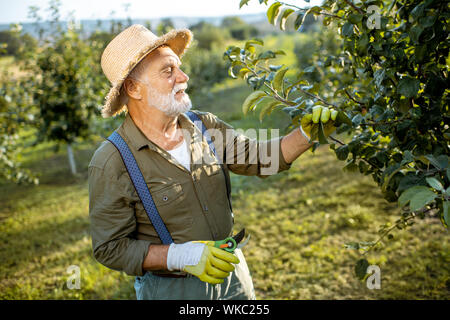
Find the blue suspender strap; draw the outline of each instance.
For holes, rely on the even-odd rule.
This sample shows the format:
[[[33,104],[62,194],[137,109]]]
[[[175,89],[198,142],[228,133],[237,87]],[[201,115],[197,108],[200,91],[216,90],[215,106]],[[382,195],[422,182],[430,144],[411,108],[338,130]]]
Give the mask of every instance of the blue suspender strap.
[[[219,158],[216,152],[216,150],[213,143],[211,138],[206,128],[201,120],[198,116],[198,115],[192,112],[193,111],[189,111],[185,113],[195,125],[201,130],[202,134],[206,139],[206,140],[217,159],[219,162]]]
[[[207,133],[207,129],[198,115],[191,111],[188,111],[185,113],[189,118],[201,131],[211,149],[216,157],[217,161],[220,163],[220,159],[218,156],[215,148],[211,138],[208,132]],[[224,168],[222,164],[220,164],[221,168],[225,177],[227,191],[227,195],[230,208],[231,212],[232,211],[231,195],[231,187],[227,178],[225,172]]]
[[[127,144],[120,135],[115,130],[108,139],[118,150],[121,156],[138,195],[149,218],[155,229],[163,244],[169,244],[173,243],[172,237],[160,216],[141,171],[132,153]]]

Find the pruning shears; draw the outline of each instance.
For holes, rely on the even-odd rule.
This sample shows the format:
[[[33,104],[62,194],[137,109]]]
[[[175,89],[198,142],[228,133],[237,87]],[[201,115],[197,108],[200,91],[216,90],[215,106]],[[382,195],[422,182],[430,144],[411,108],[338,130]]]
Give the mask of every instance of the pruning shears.
[[[236,248],[241,248],[247,244],[250,238],[249,234],[246,239],[243,241],[245,234],[245,228],[238,233],[233,236],[227,238],[223,240],[215,241],[214,243],[214,247],[222,249],[228,252],[232,253],[234,252]]]

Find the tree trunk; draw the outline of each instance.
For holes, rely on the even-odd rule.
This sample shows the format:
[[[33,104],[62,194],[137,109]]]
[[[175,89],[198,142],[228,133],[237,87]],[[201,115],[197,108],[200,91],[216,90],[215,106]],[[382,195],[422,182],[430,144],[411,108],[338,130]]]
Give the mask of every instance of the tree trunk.
[[[68,144],[67,146],[67,150],[68,158],[72,174],[75,175],[77,174],[76,165],[73,153],[71,144]]]

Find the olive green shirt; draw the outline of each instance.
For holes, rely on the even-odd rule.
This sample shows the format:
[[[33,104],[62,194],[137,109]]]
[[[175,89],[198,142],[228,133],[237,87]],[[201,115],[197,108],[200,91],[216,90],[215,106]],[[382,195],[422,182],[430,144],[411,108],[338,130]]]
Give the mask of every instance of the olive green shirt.
[[[211,134],[219,159],[215,158],[213,153],[201,132],[185,114],[179,115],[179,123],[190,151],[191,159],[191,167],[190,171],[177,162],[169,153],[148,139],[136,125],[129,113],[117,131],[127,143],[141,170],[160,215],[176,244],[196,240],[215,240],[224,239],[232,233],[233,219],[227,196],[226,178],[229,182],[229,170],[237,174],[264,177],[290,168],[290,164],[286,163],[281,152],[281,137],[259,142],[240,133],[211,113],[195,111],[206,127],[217,134]],[[94,154],[88,168],[89,192],[89,210],[94,258],[109,268],[137,276],[143,275],[142,265],[150,244],[160,244],[161,242],[146,213],[129,176],[119,152],[111,142],[105,140]],[[264,173],[264,169],[275,162],[276,166],[274,172]],[[219,165],[224,162],[225,176]]]

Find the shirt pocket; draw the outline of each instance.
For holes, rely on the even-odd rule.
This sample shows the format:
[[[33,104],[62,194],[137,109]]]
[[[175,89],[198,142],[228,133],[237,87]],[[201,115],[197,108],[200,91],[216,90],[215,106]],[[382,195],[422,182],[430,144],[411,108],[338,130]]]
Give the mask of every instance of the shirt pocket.
[[[225,176],[221,167],[219,164],[213,164],[211,165],[207,165],[203,167],[206,174],[205,186],[205,190],[208,196],[213,202],[221,207],[229,207],[228,202],[226,184]]]
[[[193,218],[188,206],[186,203],[186,195],[181,184],[175,183],[164,187],[155,191],[150,188],[149,189],[158,212],[172,237],[172,238],[176,238],[178,234],[184,233],[193,225]],[[138,223],[151,224],[151,222],[140,200],[136,205],[136,214]],[[154,233],[156,237],[156,230]]]

